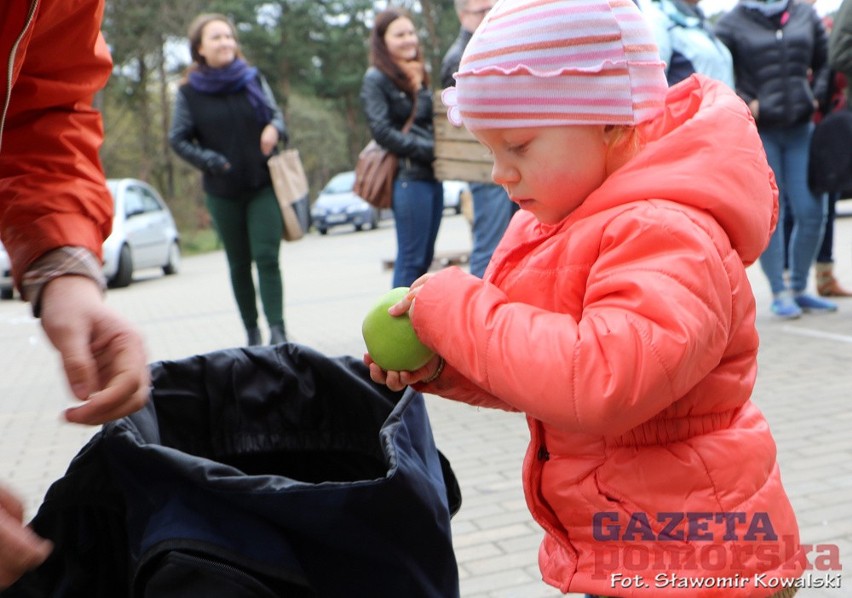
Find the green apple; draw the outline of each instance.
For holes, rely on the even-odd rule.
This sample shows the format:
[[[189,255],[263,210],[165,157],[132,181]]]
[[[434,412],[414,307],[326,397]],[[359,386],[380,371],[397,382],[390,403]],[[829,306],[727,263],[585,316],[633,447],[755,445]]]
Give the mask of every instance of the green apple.
[[[407,312],[400,316],[391,316],[387,309],[402,299],[409,292],[409,287],[397,287],[382,296],[363,320],[362,333],[368,352],[373,361],[386,371],[414,371],[426,364],[435,354],[417,338]]]

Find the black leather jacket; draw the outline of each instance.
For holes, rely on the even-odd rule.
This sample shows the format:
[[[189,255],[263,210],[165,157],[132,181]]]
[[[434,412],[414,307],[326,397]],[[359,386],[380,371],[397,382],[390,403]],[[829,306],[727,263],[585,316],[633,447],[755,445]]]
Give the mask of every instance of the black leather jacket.
[[[370,67],[364,75],[360,96],[364,113],[371,133],[376,142],[399,158],[399,170],[396,177],[403,180],[435,180],[432,163],[434,159],[434,141],[432,92],[429,88],[423,86],[418,95],[416,116],[411,129],[406,134],[401,131],[411,112],[412,102],[405,92],[397,87],[386,75],[374,67]]]
[[[769,18],[758,11],[739,4],[721,18],[716,27],[716,34],[728,47],[732,53],[735,71],[736,91],[747,103],[756,98],[759,102],[759,112],[757,122],[759,128],[784,128],[808,122],[814,113],[814,98],[825,98],[825,87],[828,82],[827,53],[827,36],[819,16],[810,5],[791,0],[786,10],[787,17]]]

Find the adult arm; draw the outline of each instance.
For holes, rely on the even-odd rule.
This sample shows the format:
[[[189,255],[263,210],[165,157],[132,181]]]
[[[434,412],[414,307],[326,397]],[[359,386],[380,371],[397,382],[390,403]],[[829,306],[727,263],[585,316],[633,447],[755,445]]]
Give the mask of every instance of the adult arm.
[[[211,174],[226,172],[230,166],[228,159],[222,154],[211,149],[202,147],[196,140],[196,136],[194,124],[188,101],[182,92],[178,91],[175,98],[169,134],[169,143],[173,150],[183,159],[203,172]]]
[[[269,124],[275,128],[278,133],[279,141],[286,146],[289,140],[289,135],[286,126],[283,114],[276,100],[273,92],[265,77],[261,77],[261,86],[268,103],[273,111],[272,117]]]
[[[399,90],[395,98],[388,95],[383,89],[381,72],[371,68],[363,79],[360,96],[365,116],[372,135],[377,143],[398,157],[407,157],[426,162],[431,162],[434,158],[434,138],[415,134],[411,131],[404,133],[394,125],[391,115],[390,101],[401,100],[403,92]]]
[[[743,33],[737,30],[738,22],[743,18],[744,10],[735,6],[731,11],[723,16],[718,22],[714,31],[716,35],[729,50],[732,56],[734,70],[735,90],[738,96],[742,98],[745,103],[749,105],[756,100],[758,95],[754,75],[745,67],[748,63],[747,56],[750,51],[755,51],[747,45],[749,40],[743,39]]]
[[[852,0],[844,0],[840,7],[836,16],[828,44],[828,60],[832,68],[843,73],[852,84]],[[848,99],[852,104],[852,98]]]

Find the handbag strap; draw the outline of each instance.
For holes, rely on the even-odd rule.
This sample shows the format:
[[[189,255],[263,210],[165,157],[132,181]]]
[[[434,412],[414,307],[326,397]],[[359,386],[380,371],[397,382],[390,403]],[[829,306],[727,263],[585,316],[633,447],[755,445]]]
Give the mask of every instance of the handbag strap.
[[[401,130],[404,134],[408,132],[412,126],[416,115],[418,95],[419,95],[419,91],[414,94],[411,113],[405,123]]]

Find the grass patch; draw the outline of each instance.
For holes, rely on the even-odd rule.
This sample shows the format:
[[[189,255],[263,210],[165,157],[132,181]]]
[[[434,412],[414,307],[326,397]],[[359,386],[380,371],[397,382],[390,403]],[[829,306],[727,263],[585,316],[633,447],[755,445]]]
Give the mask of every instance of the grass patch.
[[[181,231],[181,248],[183,255],[188,256],[207,253],[222,249],[221,241],[216,231],[212,229],[200,229],[185,231]]]

